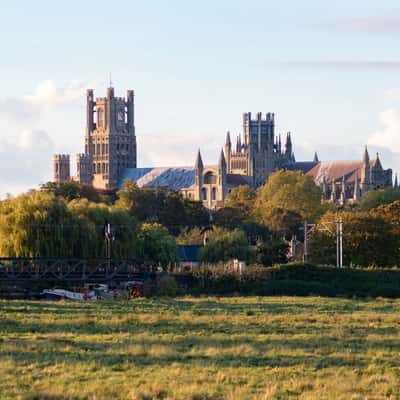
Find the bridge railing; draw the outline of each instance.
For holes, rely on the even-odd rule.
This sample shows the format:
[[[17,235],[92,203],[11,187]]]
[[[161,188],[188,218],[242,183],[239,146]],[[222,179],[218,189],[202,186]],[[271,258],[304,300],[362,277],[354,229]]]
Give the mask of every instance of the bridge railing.
[[[0,258],[0,281],[47,280],[74,281],[85,281],[92,280],[96,282],[104,282],[114,280],[128,280],[139,276],[143,277],[151,272],[151,268],[140,264],[136,260],[126,259],[75,259],[53,258]]]

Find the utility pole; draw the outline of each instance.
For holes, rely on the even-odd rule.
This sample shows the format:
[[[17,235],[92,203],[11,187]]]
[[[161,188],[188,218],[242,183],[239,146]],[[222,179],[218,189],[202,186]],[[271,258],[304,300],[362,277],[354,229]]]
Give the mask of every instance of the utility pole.
[[[343,218],[336,219],[336,250],[337,268],[343,268],[343,220]]]
[[[338,269],[339,267],[340,262],[339,260],[340,258],[339,253],[340,255],[339,246],[340,248],[339,239],[339,221],[340,220],[336,219],[336,254],[336,265]]]
[[[106,250],[106,257],[108,258],[106,275],[108,278],[108,275],[111,269],[112,246],[112,241],[115,239],[112,231],[111,224],[107,223],[105,226],[105,230]]]
[[[339,230],[340,248],[340,268],[343,268],[343,221],[341,217],[339,220]]]
[[[112,235],[111,226],[109,223],[105,225],[105,230],[106,248],[106,257],[109,259],[111,259],[111,251]]]
[[[305,221],[304,222],[304,249],[303,262],[306,263],[307,263],[308,259],[308,224],[307,220]]]

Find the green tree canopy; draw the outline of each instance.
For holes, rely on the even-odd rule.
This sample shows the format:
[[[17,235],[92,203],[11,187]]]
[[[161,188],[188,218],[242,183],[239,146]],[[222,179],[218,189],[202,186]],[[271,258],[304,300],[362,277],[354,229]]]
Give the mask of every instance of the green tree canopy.
[[[117,193],[118,198],[116,206],[125,210],[136,217],[141,222],[158,223],[167,227],[170,233],[177,235],[183,227],[190,226],[188,227],[201,226],[208,223],[208,214],[200,202],[195,202],[188,199],[184,199],[179,192],[163,189],[165,188],[139,188],[136,183],[130,180],[126,180],[124,184],[124,188]]]
[[[228,229],[234,229],[239,227],[244,221],[245,217],[242,211],[238,208],[226,206],[221,208],[214,212],[213,217],[213,224],[216,226]]]
[[[394,233],[391,225],[380,218],[374,216],[366,212],[355,212],[346,211],[342,212],[328,212],[322,216],[310,240],[310,254],[312,261],[327,264],[336,264],[336,225],[335,221],[341,217],[343,221],[343,256],[344,264],[348,265],[352,264],[362,266],[367,266],[371,265],[380,266],[388,266],[397,264],[400,256],[399,249],[399,236]]]
[[[242,230],[238,229],[231,231],[221,229],[213,233],[209,239],[205,247],[200,251],[200,257],[202,261],[211,262],[227,261],[234,259],[238,259],[242,261],[247,261],[251,256],[246,235]]]
[[[141,225],[139,236],[142,242],[143,255],[143,259],[148,262],[159,263],[164,267],[176,261],[177,260],[176,251],[176,243],[174,237],[170,235],[167,229],[162,225],[155,223],[145,223]]]
[[[395,201],[400,200],[400,191],[393,188],[385,188],[387,189],[373,190],[369,191],[363,195],[359,204],[359,209],[364,211],[368,211],[381,205],[389,204]]]
[[[256,193],[254,189],[247,185],[241,185],[234,188],[228,193],[224,206],[235,209],[240,210],[241,213],[244,219],[248,219],[252,214],[254,205],[256,198]]]
[[[86,255],[88,250],[82,240],[83,233],[87,228],[85,221],[79,221],[68,208],[65,201],[55,196],[51,193],[37,192],[28,193],[14,198],[8,199],[0,202],[0,255],[4,257],[52,257],[56,256],[73,257],[77,254]]]
[[[258,221],[265,224],[278,231],[281,230],[285,231],[289,225],[295,225],[295,214],[300,215],[301,219],[311,221],[316,221],[324,209],[321,203],[321,194],[320,190],[314,183],[311,177],[305,175],[300,171],[290,171],[282,170],[276,172],[270,176],[267,183],[258,190],[255,205],[255,214]],[[279,225],[276,215],[285,212],[287,217],[281,218],[281,222],[290,221],[287,225]],[[278,209],[275,211],[271,210]]]
[[[280,264],[287,263],[288,244],[281,239],[277,238],[271,238],[271,239],[258,244],[255,250],[255,258],[257,263],[266,266],[270,266],[276,264]]]
[[[59,184],[52,182],[48,182],[40,186],[40,190],[44,192],[52,193],[56,196],[64,198],[67,202],[75,199],[81,199],[85,198],[93,202],[100,202],[103,200],[99,193],[90,185],[82,185],[77,182],[73,181],[66,181]]]
[[[140,258],[142,251],[140,242],[138,239],[138,225],[136,219],[124,210],[102,204],[98,204],[90,202],[85,198],[80,200],[75,200],[69,203],[68,207],[75,216],[81,221],[85,221],[87,228],[86,232],[88,245],[89,244],[91,257],[104,257],[106,254],[105,229],[106,223],[111,225],[113,239],[112,244],[112,256],[120,258]]]
[[[270,230],[279,236],[284,237],[288,239],[294,234],[298,234],[300,229],[303,225],[303,218],[298,212],[279,207],[272,207],[270,208],[266,208],[263,213],[263,219]]]
[[[184,228],[176,239],[177,244],[182,245],[202,245],[204,241],[204,229],[196,227],[191,229],[189,228]]]
[[[112,248],[114,257],[129,258],[137,258],[141,253],[140,244],[138,240],[136,220],[125,211],[101,204],[97,204],[84,199],[74,200],[69,203],[52,193],[40,192],[33,192],[0,202],[0,255],[6,257],[64,257],[89,258],[105,256],[105,224],[110,223],[113,229],[114,240]]]
[[[400,200],[398,200],[387,204],[381,205],[378,207],[371,210],[371,215],[377,218],[379,218],[390,224],[391,224],[394,233],[400,236]]]

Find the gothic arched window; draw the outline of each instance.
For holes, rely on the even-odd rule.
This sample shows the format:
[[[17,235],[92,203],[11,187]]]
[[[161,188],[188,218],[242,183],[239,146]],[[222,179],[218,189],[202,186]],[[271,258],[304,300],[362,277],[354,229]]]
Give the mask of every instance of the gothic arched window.
[[[212,188],[211,197],[211,198],[214,202],[216,199],[216,188],[214,188],[216,187]]]
[[[201,190],[201,194],[202,200],[207,200],[207,190],[206,188],[202,188]]]
[[[204,177],[204,183],[207,184],[216,184],[216,175],[211,172],[207,172]]]
[[[104,110],[102,108],[98,108],[97,112],[98,126],[99,127],[104,127]]]

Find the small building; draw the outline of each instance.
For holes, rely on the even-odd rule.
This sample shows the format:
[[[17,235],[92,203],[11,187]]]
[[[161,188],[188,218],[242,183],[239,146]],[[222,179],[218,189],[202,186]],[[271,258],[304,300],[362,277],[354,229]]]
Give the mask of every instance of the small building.
[[[199,258],[200,249],[204,246],[198,245],[177,245],[176,249],[177,255],[179,262],[178,264],[180,269],[190,268],[191,269],[200,267],[200,256]]]

